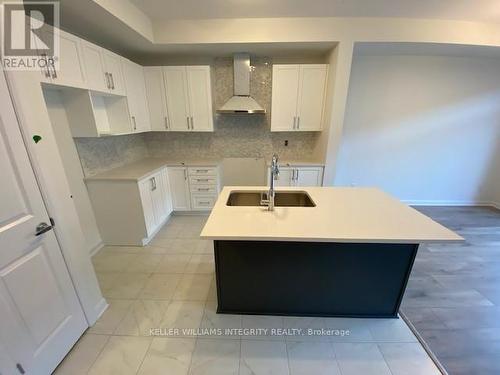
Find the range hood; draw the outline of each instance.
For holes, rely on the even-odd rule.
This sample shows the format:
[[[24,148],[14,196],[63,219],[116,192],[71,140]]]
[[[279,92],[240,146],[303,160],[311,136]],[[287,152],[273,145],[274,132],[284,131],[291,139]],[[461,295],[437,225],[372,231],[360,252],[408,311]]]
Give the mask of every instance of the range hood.
[[[254,100],[250,95],[250,56],[246,53],[238,53],[233,56],[234,76],[234,94],[222,107],[217,110],[218,113],[225,114],[262,114],[267,111]]]

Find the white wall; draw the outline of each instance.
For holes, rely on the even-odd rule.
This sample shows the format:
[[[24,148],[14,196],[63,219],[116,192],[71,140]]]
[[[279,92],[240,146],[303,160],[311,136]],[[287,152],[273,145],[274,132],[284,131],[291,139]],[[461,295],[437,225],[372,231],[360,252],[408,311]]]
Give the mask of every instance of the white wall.
[[[500,202],[498,182],[500,174],[500,59],[489,58],[440,56],[413,56],[395,55],[389,56],[357,55],[353,61],[342,141],[339,154],[335,185],[377,186],[403,200],[414,203],[457,204]]]
[[[49,116],[53,129],[59,152],[62,157],[62,161],[67,180],[70,188],[73,202],[75,206],[82,231],[84,235],[87,249],[89,253],[93,253],[102,246],[102,241],[88,194],[84,180],[84,176],[74,141],[72,137],[61,92],[57,90],[43,90],[44,98],[46,103]]]

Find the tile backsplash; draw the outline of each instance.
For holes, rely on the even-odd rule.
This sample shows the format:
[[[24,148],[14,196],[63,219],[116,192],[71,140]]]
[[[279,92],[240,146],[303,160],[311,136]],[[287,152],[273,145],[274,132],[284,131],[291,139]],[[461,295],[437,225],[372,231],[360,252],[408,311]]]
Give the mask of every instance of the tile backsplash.
[[[174,159],[221,159],[225,157],[268,157],[277,151],[281,159],[313,161],[315,148],[320,132],[294,133],[270,133],[272,69],[271,60],[266,58],[252,58],[251,62],[254,69],[251,75],[251,96],[268,111],[265,115],[215,115],[214,133],[164,132],[151,132],[142,134],[104,138],[75,140],[84,171],[87,176],[137,160],[147,156]],[[216,58],[212,68],[212,89],[214,97],[214,110],[223,105],[233,94],[233,65],[232,58]],[[288,140],[288,146],[284,145]]]

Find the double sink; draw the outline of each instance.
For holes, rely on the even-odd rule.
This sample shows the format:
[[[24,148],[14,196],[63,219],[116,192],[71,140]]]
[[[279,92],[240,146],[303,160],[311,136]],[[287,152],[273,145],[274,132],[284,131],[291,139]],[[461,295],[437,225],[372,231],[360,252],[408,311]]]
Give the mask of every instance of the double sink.
[[[316,205],[306,191],[275,191],[274,206],[277,207],[315,207]],[[227,206],[262,206],[261,201],[267,199],[268,191],[232,191],[226,203]]]

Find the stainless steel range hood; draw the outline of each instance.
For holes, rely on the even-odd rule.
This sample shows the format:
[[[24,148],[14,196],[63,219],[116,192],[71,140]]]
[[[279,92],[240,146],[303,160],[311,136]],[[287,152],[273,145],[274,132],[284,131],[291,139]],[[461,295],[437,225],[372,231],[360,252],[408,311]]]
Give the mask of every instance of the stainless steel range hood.
[[[255,101],[250,95],[250,56],[246,53],[238,53],[233,56],[234,76],[234,94],[222,107],[217,110],[218,113],[225,114],[261,114],[266,113],[266,110]]]

